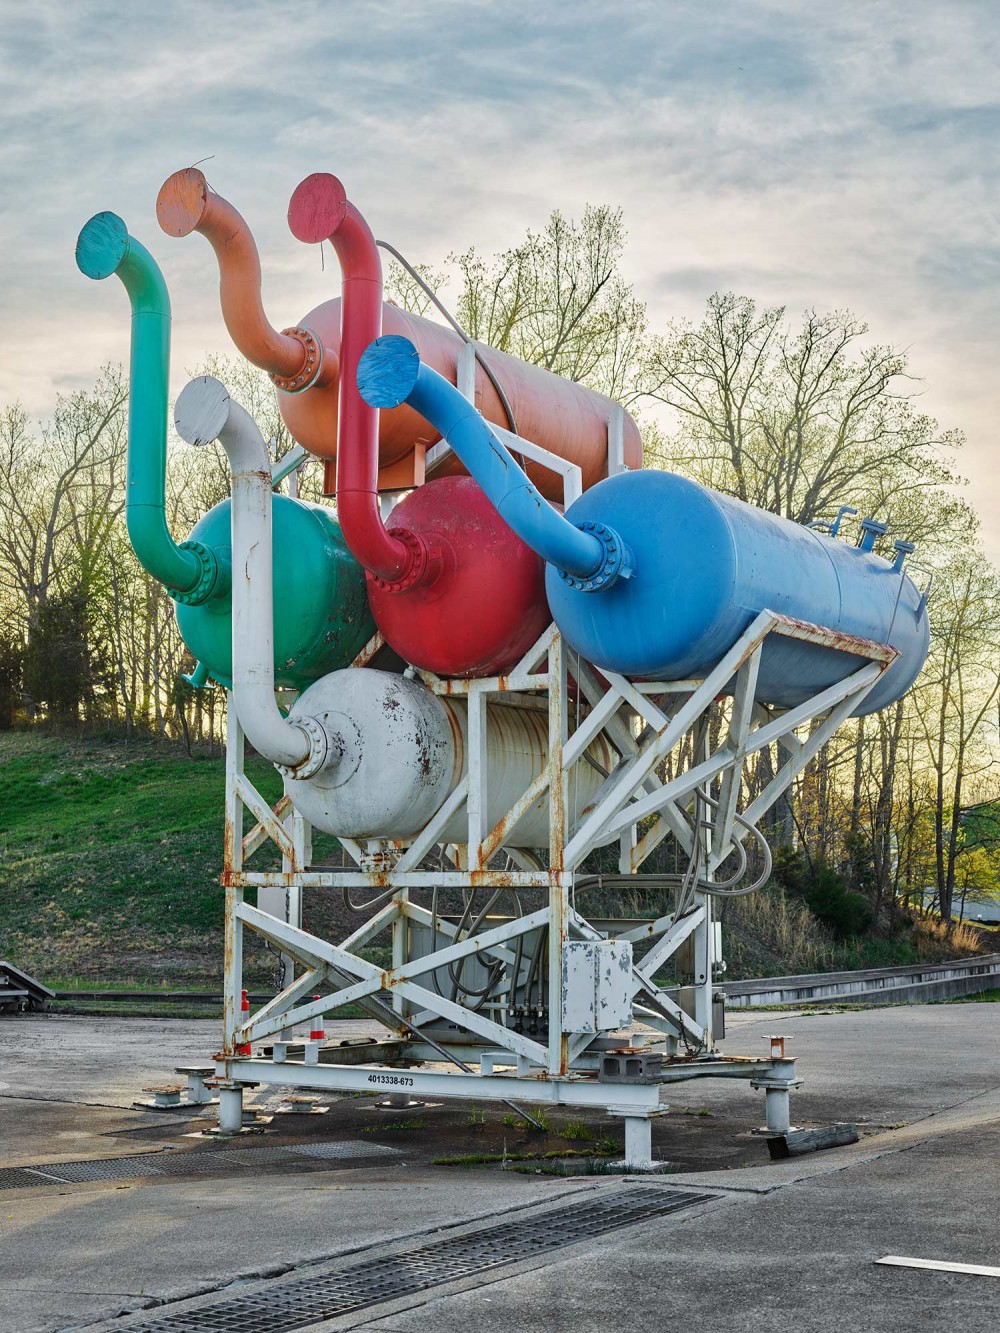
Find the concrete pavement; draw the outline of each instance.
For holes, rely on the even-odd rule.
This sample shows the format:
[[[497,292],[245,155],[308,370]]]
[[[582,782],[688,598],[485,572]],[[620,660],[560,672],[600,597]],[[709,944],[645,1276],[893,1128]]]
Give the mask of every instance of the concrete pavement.
[[[348,1316],[321,1327],[369,1327],[382,1333],[491,1329],[655,1329],[681,1320],[686,1330],[757,1329],[776,1318],[791,1330],[994,1329],[1000,1280],[874,1267],[874,1260],[889,1253],[1000,1265],[1000,1165],[995,1147],[1000,1125],[1000,1012],[996,1005],[963,1004],[824,1014],[737,1014],[724,1048],[732,1054],[760,1054],[768,1032],[786,1032],[806,1083],[793,1097],[793,1120],[818,1123],[847,1118],[868,1125],[859,1144],[774,1165],[750,1129],[762,1116],[762,1097],[740,1083],[702,1081],[667,1089],[673,1113],[663,1119],[663,1156],[682,1141],[685,1170],[650,1183],[429,1166],[412,1137],[393,1133],[359,1103],[336,1105],[324,1122],[353,1115],[353,1136],[400,1146],[400,1158],[298,1173],[112,1181],[0,1191],[0,1333],[141,1327],[150,1314],[111,1317],[165,1299],[161,1313],[184,1311],[187,1297],[212,1305],[230,1291],[254,1291],[407,1247],[415,1235],[474,1231],[504,1216],[528,1218],[563,1201],[668,1185],[709,1187],[719,1199],[689,1213],[658,1218],[518,1264]],[[0,1166],[114,1156],[180,1142],[185,1123],[129,1109],[142,1084],[169,1074],[174,1063],[203,1062],[218,1034],[212,1022],[34,1016],[0,1020]]]

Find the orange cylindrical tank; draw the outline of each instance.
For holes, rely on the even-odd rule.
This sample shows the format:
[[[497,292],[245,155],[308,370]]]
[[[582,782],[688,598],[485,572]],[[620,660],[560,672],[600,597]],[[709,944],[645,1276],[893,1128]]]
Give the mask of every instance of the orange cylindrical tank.
[[[258,252],[249,227],[235,208],[211,189],[199,168],[188,168],[171,175],[160,191],[156,207],[160,225],[168,234],[180,237],[195,229],[211,242],[220,268],[220,298],[226,325],[238,349],[252,362],[270,372],[278,388],[281,412],[294,438],[313,453],[330,460],[336,457],[341,309],[339,298],[314,308],[296,327],[279,333],[266,319],[260,296],[261,275]],[[480,343],[476,345],[508,398],[520,437],[580,466],[585,490],[607,475],[608,428],[619,406],[609,397]],[[404,406],[381,412],[379,431],[379,490],[407,489],[425,480],[424,453],[440,438],[412,408]],[[385,304],[382,332],[409,337],[423,361],[455,384],[463,340],[453,330]],[[489,422],[505,428],[510,424],[500,398],[480,363],[476,364],[475,402]],[[637,426],[629,413],[623,413],[623,459],[629,470],[642,467],[642,445]],[[563,500],[562,479],[550,470],[529,462],[528,473],[547,499]],[[455,456],[450,454],[429,473],[434,476],[465,473]],[[332,493],[333,468],[326,471]]]
[[[508,398],[520,437],[580,466],[585,490],[607,475],[608,428],[618,405],[607,396],[478,342],[479,355],[486,361]],[[423,453],[441,438],[420,415],[405,405],[380,413],[379,440],[380,489],[405,488],[423,480]],[[311,452],[330,459],[336,454],[337,391],[319,384],[306,393],[279,395],[281,412],[292,435]],[[453,330],[385,303],[383,310],[383,334],[401,334],[414,343],[423,361],[455,384],[463,340]],[[313,309],[299,323],[315,332],[332,355],[339,351],[341,302],[338,297]],[[492,383],[477,359],[475,403],[489,423],[508,427],[506,412]],[[629,470],[642,467],[642,438],[632,416],[623,412],[624,461]],[[529,476],[547,498],[563,500],[562,478],[540,465],[527,463]],[[437,476],[465,473],[457,458],[452,453],[427,475]]]

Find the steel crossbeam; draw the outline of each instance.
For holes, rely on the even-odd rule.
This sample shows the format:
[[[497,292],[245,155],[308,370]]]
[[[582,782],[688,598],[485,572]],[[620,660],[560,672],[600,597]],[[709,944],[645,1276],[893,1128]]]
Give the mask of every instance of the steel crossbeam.
[[[346,1005],[383,992],[398,993],[453,1021],[459,1021],[518,1054],[537,1060],[545,1060],[545,1048],[426,989],[412,983],[412,979],[469,956],[489,953],[492,947],[547,924],[548,914],[546,908],[419,958],[394,969],[382,969],[340,947],[335,946],[243,903],[235,913],[242,923],[291,954],[315,973],[327,974],[331,971],[358,978],[355,983],[303,1006],[278,1013],[272,1008],[268,1016],[257,1015],[237,1032],[237,1043],[263,1039],[294,1023],[306,1021]],[[300,987],[295,996],[306,993]]]

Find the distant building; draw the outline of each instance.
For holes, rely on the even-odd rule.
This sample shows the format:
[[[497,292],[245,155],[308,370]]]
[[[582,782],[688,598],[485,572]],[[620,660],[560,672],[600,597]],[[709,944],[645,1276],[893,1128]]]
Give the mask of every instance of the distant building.
[[[976,899],[970,894],[965,898],[964,913],[961,892],[956,891],[953,904],[953,918],[973,923],[992,924],[1000,924],[1000,901],[992,898]],[[923,897],[924,909],[929,909],[935,904],[936,894],[931,890],[925,890]]]

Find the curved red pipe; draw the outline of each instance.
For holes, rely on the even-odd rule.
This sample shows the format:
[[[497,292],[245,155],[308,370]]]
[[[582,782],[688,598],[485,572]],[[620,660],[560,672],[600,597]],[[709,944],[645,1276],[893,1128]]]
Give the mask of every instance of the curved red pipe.
[[[328,239],[337,254],[343,277],[336,480],[338,518],[347,545],[359,562],[377,578],[402,590],[432,577],[428,549],[417,534],[402,530],[389,533],[382,520],[378,499],[378,412],[362,400],[357,385],[357,366],[363,352],[381,333],[382,305],[382,270],[375,238],[360,212],[348,201],[341,182],[329,173],[315,173],[301,182],[292,195],[288,211],[289,228],[299,241],[315,244]]]

